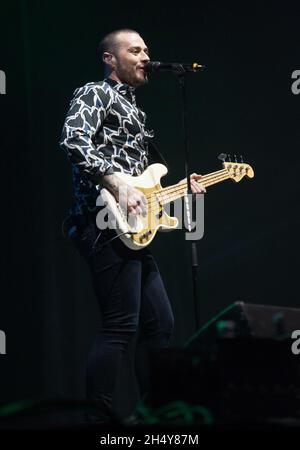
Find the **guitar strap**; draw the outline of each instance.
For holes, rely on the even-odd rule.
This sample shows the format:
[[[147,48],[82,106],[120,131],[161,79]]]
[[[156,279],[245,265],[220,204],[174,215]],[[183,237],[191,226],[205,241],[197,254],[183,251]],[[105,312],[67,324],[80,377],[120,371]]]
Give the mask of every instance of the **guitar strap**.
[[[151,160],[150,163],[156,163],[156,162],[164,164],[168,169],[168,173],[169,171],[169,167],[165,159],[157,147],[153,142],[148,140],[147,142],[148,146],[148,156],[149,156]]]

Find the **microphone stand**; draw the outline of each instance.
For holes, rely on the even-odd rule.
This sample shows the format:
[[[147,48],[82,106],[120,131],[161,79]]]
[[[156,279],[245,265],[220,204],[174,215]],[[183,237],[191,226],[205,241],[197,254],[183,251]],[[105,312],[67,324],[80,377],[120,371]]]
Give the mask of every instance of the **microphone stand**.
[[[182,67],[182,70],[177,72],[178,77],[181,88],[182,102],[182,115],[183,123],[184,139],[185,161],[185,170],[187,181],[187,200],[185,203],[189,229],[189,233],[191,232],[190,221],[190,216],[188,199],[192,197],[191,185],[190,180],[189,157],[189,149],[187,119],[187,105],[186,82],[186,77],[188,72]],[[198,299],[198,255],[197,250],[196,241],[190,239],[191,245],[191,262],[193,285],[193,298],[196,332],[199,328],[200,324],[200,311]]]

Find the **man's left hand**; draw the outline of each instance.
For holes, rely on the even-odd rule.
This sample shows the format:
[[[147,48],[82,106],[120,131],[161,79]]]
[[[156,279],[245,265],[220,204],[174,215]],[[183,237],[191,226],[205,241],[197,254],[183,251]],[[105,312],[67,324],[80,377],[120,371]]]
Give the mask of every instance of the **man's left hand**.
[[[198,174],[194,173],[190,175],[191,183],[191,189],[193,194],[204,193],[206,193],[206,189],[205,189],[204,185],[198,182],[202,177],[203,176]],[[178,183],[187,183],[187,179],[185,178]]]

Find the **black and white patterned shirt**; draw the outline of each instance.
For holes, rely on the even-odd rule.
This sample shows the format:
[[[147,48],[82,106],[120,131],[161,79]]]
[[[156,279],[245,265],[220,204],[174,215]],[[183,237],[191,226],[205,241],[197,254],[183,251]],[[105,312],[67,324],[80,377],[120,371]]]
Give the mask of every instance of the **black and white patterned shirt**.
[[[81,214],[86,210],[93,211],[96,207],[96,200],[99,194],[96,186],[101,184],[101,177],[105,174],[120,172],[128,173],[132,175],[140,175],[146,168],[148,164],[148,145],[154,134],[145,127],[146,113],[136,106],[134,88],[107,78],[102,81],[89,83],[75,90],[63,128],[60,145],[67,154],[72,164],[72,171],[74,191],[76,202],[70,211],[74,215]]]

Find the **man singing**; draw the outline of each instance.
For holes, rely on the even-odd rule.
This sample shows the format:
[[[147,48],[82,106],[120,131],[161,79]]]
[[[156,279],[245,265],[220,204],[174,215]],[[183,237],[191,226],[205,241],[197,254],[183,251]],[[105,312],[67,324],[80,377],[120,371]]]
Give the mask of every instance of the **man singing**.
[[[87,366],[87,397],[99,408],[89,414],[89,420],[101,423],[107,422],[110,418],[112,396],[122,356],[134,334],[138,332],[135,359],[136,373],[142,399],[149,389],[149,379],[147,369],[147,354],[150,349],[158,350],[169,346],[174,320],[169,300],[156,263],[148,248],[138,251],[130,250],[118,239],[112,240],[113,230],[103,230],[100,235],[96,223],[96,216],[99,209],[95,204],[99,193],[99,186],[107,189],[118,199],[120,189],[127,188],[127,212],[133,214],[144,214],[146,209],[146,200],[142,192],[127,185],[116,176],[119,171],[133,176],[140,175],[149,165],[152,134],[146,127],[146,114],[136,105],[135,88],[144,85],[148,82],[144,66],[149,60],[149,49],[137,31],[122,29],[113,32],[104,37],[99,47],[105,70],[105,80],[88,83],[75,91],[64,125],[60,144],[72,162],[74,192],[76,201],[71,210],[72,225],[69,230],[78,250],[87,262],[91,273],[94,290],[100,307],[103,322],[89,354]],[[201,176],[194,173],[191,177],[192,193],[205,192],[204,186],[196,182]]]

